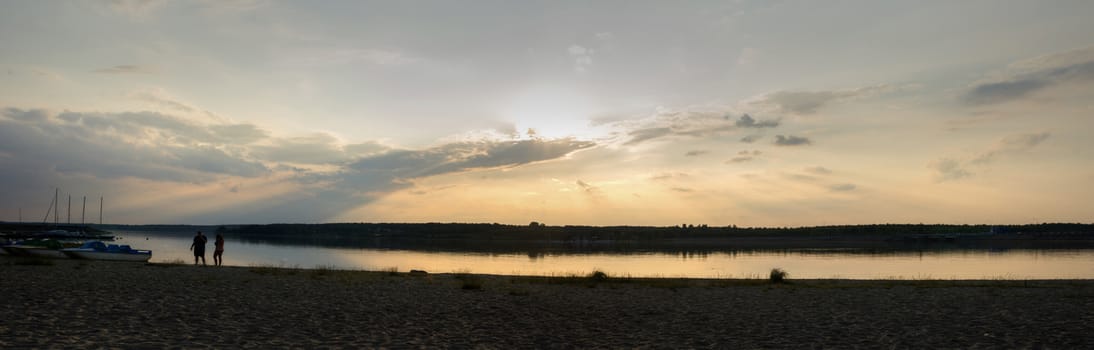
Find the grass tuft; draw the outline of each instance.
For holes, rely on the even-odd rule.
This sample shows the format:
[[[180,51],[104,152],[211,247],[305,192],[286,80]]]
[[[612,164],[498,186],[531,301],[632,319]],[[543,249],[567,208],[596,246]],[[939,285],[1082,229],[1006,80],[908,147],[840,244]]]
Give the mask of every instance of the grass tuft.
[[[602,282],[606,282],[609,278],[608,274],[602,271],[598,270],[594,270],[594,271],[587,276],[587,277],[590,281],[595,283]]]
[[[780,268],[773,268],[770,272],[769,281],[773,283],[784,283],[789,275],[786,271]]]

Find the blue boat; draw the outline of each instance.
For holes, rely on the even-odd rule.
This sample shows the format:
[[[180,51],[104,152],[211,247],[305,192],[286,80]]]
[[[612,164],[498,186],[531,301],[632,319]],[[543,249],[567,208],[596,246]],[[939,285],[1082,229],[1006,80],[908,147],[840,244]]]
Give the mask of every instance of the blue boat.
[[[139,250],[133,249],[128,245],[106,244],[100,241],[91,241],[84,243],[80,248],[71,248],[61,249],[62,253],[72,258],[79,259],[102,260],[146,262],[151,258],[152,254],[151,250]]]

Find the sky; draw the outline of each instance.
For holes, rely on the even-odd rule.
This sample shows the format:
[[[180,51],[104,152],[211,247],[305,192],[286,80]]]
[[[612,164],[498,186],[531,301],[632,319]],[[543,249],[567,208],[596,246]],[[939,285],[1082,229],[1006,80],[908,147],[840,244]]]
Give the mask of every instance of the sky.
[[[98,222],[100,196],[105,224],[233,224],[351,222],[486,222],[561,225],[680,225],[796,226],[891,223],[1012,224],[1094,221],[1094,2],[1088,1],[426,1],[10,1],[0,3],[0,221],[43,221],[59,188],[61,222]]]

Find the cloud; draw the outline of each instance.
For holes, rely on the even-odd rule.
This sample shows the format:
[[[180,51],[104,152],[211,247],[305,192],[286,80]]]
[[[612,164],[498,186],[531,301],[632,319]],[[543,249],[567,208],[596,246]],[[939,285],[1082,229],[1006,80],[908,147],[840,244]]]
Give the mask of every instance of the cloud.
[[[220,124],[218,125],[212,125],[208,126],[210,132],[215,136],[227,143],[232,144],[250,144],[270,137],[269,132],[258,127],[252,124]]]
[[[509,167],[564,157],[575,151],[595,146],[593,142],[570,139],[559,139],[553,140],[533,139],[531,140],[463,142],[454,143],[423,150],[395,150],[373,156],[363,158],[349,165],[351,169],[367,172],[378,172],[390,174],[395,178],[410,179],[480,169]]]
[[[966,103],[975,105],[996,103],[1023,97],[1035,91],[1047,86],[1051,83],[1044,80],[1024,79],[1026,80],[1009,81],[990,83],[985,83],[975,86],[965,95],[964,99]]]
[[[173,111],[187,113],[194,113],[199,111],[199,109],[195,107],[180,101],[170,95],[162,89],[156,88],[151,89],[146,89],[130,93],[130,97],[142,101],[147,102],[157,107]]]
[[[763,153],[758,150],[754,150],[750,151],[746,150],[743,150],[738,152],[736,157],[730,159],[726,164],[733,163],[738,163],[747,162],[755,159],[755,157]]]
[[[1094,82],[1094,46],[1086,48],[1051,54],[1011,64],[1005,71],[992,78],[975,83],[962,97],[963,102],[970,105],[983,105],[1001,103],[1024,98],[1047,88],[1070,82],[1087,83]]]
[[[802,182],[815,182],[819,179],[817,177],[809,175],[792,173],[783,173],[782,176],[789,179]]]
[[[663,173],[651,177],[650,180],[661,181],[669,180],[675,178],[680,179],[689,177],[690,175],[686,173]]]
[[[693,157],[703,155],[709,153],[709,151],[705,150],[693,150],[685,153],[685,156],[689,157]]]
[[[773,128],[779,126],[780,122],[775,120],[761,121],[758,122],[748,114],[746,113],[739,118],[735,123],[735,126],[743,128]]]
[[[778,146],[793,146],[808,145],[812,143],[808,138],[790,135],[791,136],[777,135],[774,144]]]
[[[824,167],[818,166],[814,166],[816,167],[809,167],[804,169],[806,172],[819,175],[827,175],[832,173],[832,171],[831,170]]]
[[[841,184],[836,184],[829,186],[829,189],[836,192],[845,192],[854,191],[857,187],[855,184],[845,183]]]
[[[623,145],[632,145],[667,136],[682,136],[702,138],[730,134],[742,129],[755,128],[768,128],[778,126],[779,121],[758,121],[748,114],[744,114],[735,120],[730,116],[737,113],[727,112],[725,107],[715,107],[713,108],[698,108],[691,110],[678,111],[659,108],[654,116],[641,120],[619,122],[615,125],[629,131],[625,134],[630,138]]]
[[[575,71],[582,73],[587,71],[588,67],[592,65],[592,57],[595,50],[574,44],[570,46],[567,50],[574,62],[574,67]]]
[[[970,161],[971,163],[978,164],[989,163],[999,156],[1009,154],[1024,152],[1038,145],[1050,137],[1050,133],[1046,132],[1034,133],[1010,135],[1005,137],[997,142],[988,150],[978,155]]]
[[[965,170],[961,163],[955,159],[947,158],[941,158],[928,164],[928,168],[929,168],[935,171],[934,179],[939,182],[954,180],[968,177],[972,175],[969,171]]]
[[[21,167],[42,176],[49,173],[83,174],[106,179],[130,177],[161,181],[204,182],[223,176],[256,177],[271,172],[263,163],[246,157],[243,153],[220,141],[219,137],[205,126],[170,116],[151,112],[137,113],[88,113],[66,112],[54,114],[41,110],[25,110],[6,108],[0,114],[0,151],[14,156],[3,160],[5,167]]]
[[[814,114],[821,108],[831,103],[879,94],[895,90],[893,86],[883,85],[879,85],[853,89],[821,91],[779,91],[762,95],[746,102],[750,105],[765,108],[776,112],[803,115]]]
[[[306,136],[274,139],[268,145],[257,145],[252,148],[252,153],[262,159],[271,161],[301,164],[328,164],[348,162],[353,159],[355,154],[347,151],[347,147],[338,139],[330,134],[322,133],[316,133]],[[363,150],[373,153],[382,150],[383,146],[376,144],[352,145],[348,148],[359,152]]]
[[[671,190],[676,192],[687,193],[693,192],[694,190],[690,188],[678,187],[672,187]]]
[[[761,138],[762,138],[762,135],[748,135],[743,137],[739,140],[743,143],[753,143],[757,141]]]
[[[370,141],[368,142],[354,144],[350,144],[343,146],[343,150],[348,154],[355,157],[378,154],[389,149],[388,147],[375,141]]]
[[[581,180],[577,180],[575,183],[582,191],[588,194],[594,194],[600,189],[587,183]]]
[[[537,162],[560,159],[576,151],[596,146],[593,142],[568,139],[489,140],[456,142],[421,150],[393,150],[377,142],[346,144],[331,135],[320,133],[297,137],[274,137],[267,131],[253,124],[201,122],[173,115],[153,112],[90,113],[69,111],[56,113],[44,110],[0,109],[0,167],[6,170],[0,176],[7,184],[41,184],[43,180],[77,176],[93,182],[122,187],[136,179],[143,186],[165,186],[216,185],[216,190],[252,197],[258,192],[242,193],[242,187],[250,178],[265,187],[276,188],[275,197],[215,211],[204,210],[184,211],[171,220],[238,222],[239,218],[271,222],[326,220],[397,190],[416,186],[415,179],[482,169],[509,168]]]
[[[634,130],[629,132],[630,140],[624,143],[624,145],[632,145],[671,134],[673,129],[666,127],[659,127],[657,128],[651,128]]]
[[[250,124],[211,124],[201,123],[169,114],[153,112],[89,113],[65,111],[56,115],[55,119],[60,122],[65,122],[67,126],[87,132],[114,134],[121,138],[141,138],[150,139],[150,142],[183,145],[198,143],[231,144],[242,144],[252,142],[261,137],[265,132]],[[236,136],[250,136],[242,138],[232,138]]]
[[[112,74],[149,74],[157,72],[154,68],[146,66],[134,65],[119,65],[111,67],[98,69],[93,71],[97,73]]]
[[[1024,153],[1034,148],[1045,141],[1052,135],[1048,132],[1039,132],[1008,135],[999,140],[986,150],[977,154],[967,161],[963,161],[952,158],[941,158],[928,164],[928,168],[934,170],[934,180],[941,182],[970,177],[974,174],[968,169],[972,167],[985,167],[1003,157],[1010,155]]]

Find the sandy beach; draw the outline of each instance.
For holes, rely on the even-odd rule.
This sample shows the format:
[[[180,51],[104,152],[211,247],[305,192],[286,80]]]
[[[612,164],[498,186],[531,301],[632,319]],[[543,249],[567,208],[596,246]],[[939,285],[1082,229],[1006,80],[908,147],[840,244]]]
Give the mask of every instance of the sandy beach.
[[[61,260],[25,260],[2,255],[0,269],[0,347],[66,348],[81,347],[163,348],[774,348],[1094,348],[1094,281],[902,281],[792,280],[787,285],[745,280],[593,280],[585,278],[542,278],[448,274],[422,274],[257,267],[224,267]]]

